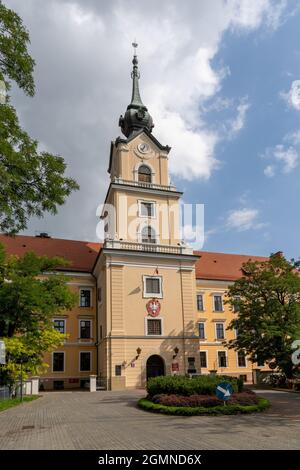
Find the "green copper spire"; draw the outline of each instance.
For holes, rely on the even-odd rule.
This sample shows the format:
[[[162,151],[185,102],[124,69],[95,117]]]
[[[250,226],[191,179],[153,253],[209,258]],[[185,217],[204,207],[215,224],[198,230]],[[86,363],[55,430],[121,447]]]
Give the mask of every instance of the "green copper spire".
[[[138,45],[136,42],[132,43],[134,50],[134,54],[132,62],[133,64],[133,69],[131,75],[133,81],[132,86],[132,95],[131,102],[128,106],[124,117],[120,115],[119,124],[123,133],[126,137],[130,137],[133,134],[144,128],[151,132],[153,127],[154,127],[152,118],[149,113],[146,106],[143,103],[140,96],[139,86],[139,82],[140,74],[138,68],[138,61],[136,53],[136,49]]]

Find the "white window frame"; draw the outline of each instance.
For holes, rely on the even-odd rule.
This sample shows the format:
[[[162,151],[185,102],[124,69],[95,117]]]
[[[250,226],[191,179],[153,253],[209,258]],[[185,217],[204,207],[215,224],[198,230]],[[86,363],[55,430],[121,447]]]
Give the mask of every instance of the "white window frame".
[[[200,342],[202,340],[206,340],[206,331],[205,322],[203,321],[198,321],[198,333]],[[203,324],[204,328],[204,338],[200,338],[200,332],[199,325],[202,324]]]
[[[226,350],[217,350],[216,352],[217,358],[217,362],[219,370],[220,369],[228,368],[229,367],[228,354]],[[219,365],[219,357],[218,353],[221,352],[225,353],[226,361],[226,367],[223,367]]]
[[[204,312],[205,310],[204,294],[203,292],[197,292],[196,295],[196,303],[197,311],[200,312]],[[200,297],[200,295],[202,296],[202,300],[203,310],[199,310],[198,307],[198,294]]]
[[[155,176],[156,174],[152,166],[147,162],[140,162],[142,163],[138,163],[133,170],[133,177],[134,181],[138,182],[139,181],[138,178],[139,167],[143,165],[148,166],[151,171],[151,184],[155,184]]]
[[[204,350],[202,348],[199,352],[199,356],[200,368],[203,369],[209,369],[208,356],[208,350]],[[202,366],[201,363],[200,353],[205,353],[206,355],[206,367]]]
[[[138,243],[148,243],[142,241],[142,232],[144,228],[149,227],[151,228],[154,234],[153,239],[154,237],[155,242],[154,242],[155,244],[159,243],[159,234],[154,226],[148,223],[149,224],[140,224],[140,225],[137,232],[137,239]]]
[[[138,216],[141,218],[152,219],[156,219],[156,201],[143,199],[139,199],[138,202]],[[142,215],[142,212],[141,207],[143,203],[152,204],[153,208],[153,215],[149,216],[150,215]]]
[[[88,340],[92,341],[93,336],[89,337],[91,338],[82,338],[81,335],[81,327],[80,322],[83,321],[89,321],[90,323],[90,332],[92,336],[93,331],[93,320],[89,318],[79,318],[78,321],[78,332],[79,332],[78,336],[79,340]]]
[[[164,336],[164,325],[163,318],[159,316],[155,317],[152,317],[146,316],[144,322],[145,320],[145,336],[151,337],[155,337],[159,338],[163,336]],[[160,335],[148,334],[148,320],[152,321],[155,320],[160,320],[161,324],[161,333]]]
[[[220,312],[224,312],[224,308],[223,295],[222,293],[214,293],[212,297],[213,297],[213,312],[220,313]],[[220,310],[215,310],[215,298],[216,296],[221,297],[221,299],[222,309]]]
[[[143,298],[163,298],[163,281],[162,276],[156,275],[158,276],[144,275],[143,276]],[[155,293],[147,293],[146,290],[146,280],[150,278],[155,278],[159,279],[160,291],[160,293],[159,294]]]
[[[64,323],[64,333],[62,334],[66,334],[66,319],[64,318],[54,317],[53,320],[53,328],[57,331],[54,326],[54,321],[63,321]]]
[[[87,351],[83,350],[85,351],[79,351],[79,372],[91,372],[92,370],[92,351]],[[81,354],[84,353],[89,353],[90,355],[90,369],[88,370],[81,370]]]
[[[94,307],[93,306],[93,288],[89,287],[87,287],[81,286],[79,289],[79,307],[82,308],[86,309]],[[90,292],[90,305],[89,307],[85,307],[81,306],[81,291],[83,290],[89,290]]]
[[[244,369],[248,367],[247,361],[247,357],[245,352],[244,351],[245,357],[245,366],[240,366],[238,360],[238,351],[236,351],[236,363],[238,368],[240,369]]]
[[[216,341],[222,341],[226,339],[225,325],[225,322],[224,322],[219,321],[215,322],[215,337]],[[218,324],[222,324],[223,325],[223,329],[224,337],[222,338],[218,338],[217,335],[217,326]]]
[[[55,373],[64,373],[66,368],[66,353],[67,352],[63,351],[55,350],[57,351],[53,351],[51,355],[52,355],[52,362],[51,360],[52,364],[52,372]],[[59,371],[57,371],[53,370],[54,360],[54,354],[56,354],[57,353],[62,353],[64,356],[63,370]]]

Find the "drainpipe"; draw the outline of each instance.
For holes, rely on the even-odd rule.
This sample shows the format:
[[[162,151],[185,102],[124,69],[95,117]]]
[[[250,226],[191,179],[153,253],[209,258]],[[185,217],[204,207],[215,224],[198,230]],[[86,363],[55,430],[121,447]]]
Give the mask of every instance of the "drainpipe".
[[[99,371],[98,367],[99,363],[99,359],[98,357],[99,351],[99,343],[98,324],[98,282],[97,277],[92,273],[93,278],[95,279],[96,287],[96,343],[95,341],[96,349],[96,375],[98,379]]]

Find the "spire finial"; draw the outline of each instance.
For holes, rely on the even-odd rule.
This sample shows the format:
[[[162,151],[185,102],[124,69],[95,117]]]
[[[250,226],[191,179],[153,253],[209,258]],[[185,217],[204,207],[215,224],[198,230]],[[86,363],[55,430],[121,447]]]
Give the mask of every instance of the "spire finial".
[[[136,56],[136,50],[138,46],[138,43],[136,42],[136,38],[133,43],[132,44],[132,45],[134,49],[134,56]]]
[[[132,94],[131,101],[127,108],[125,115],[120,117],[119,121],[122,131],[126,137],[139,130],[144,128],[151,132],[153,127],[154,127],[152,118],[149,113],[146,106],[142,102],[139,89],[139,82],[140,74],[138,68],[137,50],[138,44],[135,39],[132,45],[134,49],[134,53],[132,62],[133,68],[131,73],[132,83]]]

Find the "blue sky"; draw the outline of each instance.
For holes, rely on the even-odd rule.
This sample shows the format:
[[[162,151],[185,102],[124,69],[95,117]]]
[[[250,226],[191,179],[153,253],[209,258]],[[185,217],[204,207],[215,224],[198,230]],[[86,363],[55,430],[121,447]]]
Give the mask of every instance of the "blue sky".
[[[12,99],[23,125],[31,135],[39,140],[42,148],[65,156],[69,172],[80,184],[81,190],[71,196],[55,217],[46,214],[44,218],[31,220],[26,233],[31,235],[45,230],[54,237],[96,240],[96,208],[103,201],[109,180],[107,175],[110,141],[120,135],[118,116],[125,111],[131,95],[131,81],[130,76],[133,33],[139,43],[138,53],[141,73],[141,95],[155,122],[154,135],[164,144],[171,145],[170,163],[171,179],[184,194],[185,203],[205,203],[205,250],[262,255],[281,250],[289,257],[300,257],[298,238],[300,226],[298,205],[300,136],[300,49],[299,41],[300,9],[297,0],[191,0],[185,3],[178,0],[140,2],[136,0],[103,2],[95,0],[6,0],[5,3],[21,15],[30,33],[32,54],[36,60],[35,79],[37,92],[33,99],[25,97],[18,89],[13,90]]]
[[[230,73],[223,81],[219,97],[233,100],[240,96],[247,96],[250,105],[244,127],[234,139],[217,144],[216,154],[222,161],[221,168],[213,173],[208,181],[185,185],[185,201],[205,202],[205,229],[209,233],[203,249],[215,251],[264,254],[281,250],[289,257],[300,257],[299,240],[300,223],[299,212],[299,187],[300,165],[288,174],[277,173],[270,179],[264,173],[264,169],[271,161],[262,157],[266,151],[286,142],[286,135],[300,130],[300,111],[293,108],[280,96],[280,92],[289,90],[292,82],[300,77],[300,57],[299,35],[300,17],[298,12],[275,32],[262,31],[239,35],[229,32],[224,37],[221,48],[214,61],[215,68],[224,63],[229,67]],[[241,227],[234,230],[225,227],[227,214],[234,209],[238,210],[246,207],[257,210],[259,214],[251,227],[245,230]],[[229,110],[209,112],[207,122],[218,127],[221,119],[226,119]],[[176,178],[177,185],[182,187],[182,182]],[[294,146],[299,153],[299,146]]]

